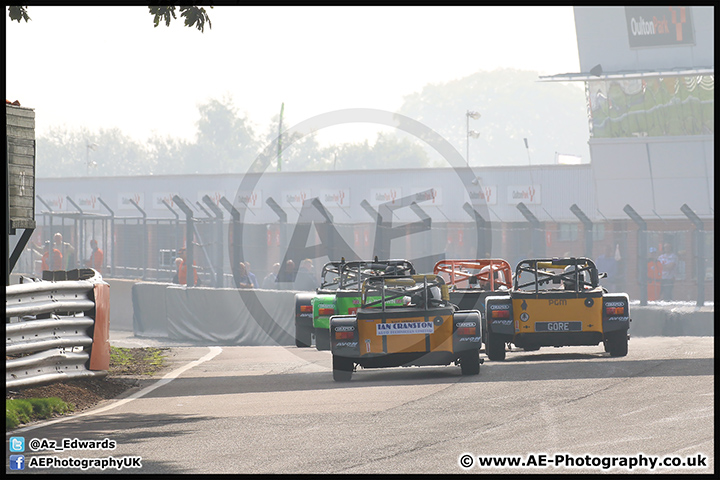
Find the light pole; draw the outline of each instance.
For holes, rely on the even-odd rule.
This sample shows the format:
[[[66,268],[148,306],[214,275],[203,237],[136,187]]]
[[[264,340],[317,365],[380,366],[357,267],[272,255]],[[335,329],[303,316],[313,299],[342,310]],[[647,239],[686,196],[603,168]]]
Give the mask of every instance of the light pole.
[[[479,132],[469,129],[469,119],[472,118],[476,120],[480,118],[481,115],[477,112],[468,110],[466,113],[466,158],[467,166],[469,166],[469,139],[471,135],[475,138],[479,138]]]
[[[86,153],[86,160],[87,174],[89,177],[89,171],[91,166],[94,167],[98,164],[93,160],[91,163],[89,156],[90,149],[91,150],[96,150],[98,145],[94,143],[89,143],[91,142],[87,141],[86,148],[87,148]]]

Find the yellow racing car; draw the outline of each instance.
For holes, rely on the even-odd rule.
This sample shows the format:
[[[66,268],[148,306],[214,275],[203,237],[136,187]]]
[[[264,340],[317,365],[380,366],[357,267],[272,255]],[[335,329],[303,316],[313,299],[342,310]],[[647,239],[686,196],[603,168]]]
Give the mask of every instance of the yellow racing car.
[[[630,319],[628,294],[622,293],[608,293],[599,283],[599,279],[604,278],[605,273],[599,272],[591,259],[583,257],[547,258],[521,260],[516,267],[513,287],[509,292],[486,297],[483,331],[486,337],[485,352],[490,360],[501,361],[506,358],[506,346],[514,345],[525,350],[531,351],[547,346],[555,347],[603,344],[606,352],[615,357],[627,356],[628,350],[628,334]]]
[[[429,275],[379,276],[370,277],[363,282],[360,306],[353,315],[335,315],[330,318],[330,331],[333,377],[336,381],[349,381],[357,366],[369,368],[459,364],[462,376],[479,374],[481,338],[481,319],[479,310],[459,310],[449,299],[447,286],[440,275]]]

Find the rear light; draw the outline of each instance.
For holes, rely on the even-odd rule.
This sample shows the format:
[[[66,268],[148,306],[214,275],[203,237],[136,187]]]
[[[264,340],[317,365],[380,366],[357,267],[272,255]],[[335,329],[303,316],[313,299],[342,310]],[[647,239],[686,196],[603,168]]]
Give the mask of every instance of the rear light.
[[[475,335],[476,331],[476,327],[459,327],[456,332],[460,335]]]
[[[318,310],[318,314],[321,316],[331,316],[335,314],[335,312],[334,308],[319,308]]]
[[[353,336],[354,332],[350,331],[336,331],[335,334],[335,338],[339,340],[340,339],[351,339]]]
[[[606,308],[606,314],[609,316],[624,315],[625,313],[625,308],[624,306],[614,307],[609,306],[607,307]]]
[[[300,312],[303,313],[312,313],[312,306],[310,305],[301,305],[300,308]]]
[[[510,311],[508,310],[492,310],[491,314],[491,318],[510,318]]]

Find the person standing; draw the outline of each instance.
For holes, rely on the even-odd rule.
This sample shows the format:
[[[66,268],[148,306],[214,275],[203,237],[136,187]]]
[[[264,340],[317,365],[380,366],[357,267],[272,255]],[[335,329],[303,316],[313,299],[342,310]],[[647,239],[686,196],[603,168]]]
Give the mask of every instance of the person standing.
[[[96,239],[91,239],[90,244],[92,251],[89,259],[85,263],[86,266],[94,269],[102,275],[102,271],[104,260],[104,252],[99,248],[98,243]]]
[[[297,273],[295,270],[295,264],[292,259],[288,259],[284,266],[284,270],[278,274],[278,281],[281,282],[288,282],[286,283],[294,282]]]
[[[46,241],[44,247],[44,253],[42,257],[42,271],[50,270],[55,271],[62,270],[63,266],[63,262],[62,253],[57,248],[53,248],[50,241]]]
[[[647,296],[649,301],[655,301],[660,298],[661,288],[660,282],[662,275],[662,265],[658,259],[656,248],[650,246],[647,268]]]
[[[236,284],[237,284],[237,288],[250,289],[255,288],[250,277],[245,263],[239,261],[238,266],[238,276]]]
[[[75,248],[69,243],[63,241],[62,233],[58,232],[54,234],[54,244],[55,248],[61,252],[63,259],[63,269],[66,271],[78,268],[77,267],[77,261]]]
[[[614,252],[611,244],[606,245],[604,253],[597,258],[596,265],[599,272],[603,272],[607,274],[606,278],[601,283],[605,286],[608,291],[615,291],[615,285],[617,273],[617,262],[614,257]]]
[[[310,259],[307,258],[302,260],[300,264],[295,282],[295,287],[297,290],[312,291],[317,288],[317,283],[313,271],[313,265]]]
[[[280,264],[277,262],[273,264],[271,272],[266,275],[263,280],[262,287],[264,289],[277,289],[277,284],[276,286]]]
[[[658,258],[658,260],[662,266],[661,281],[661,295],[663,300],[672,300],[672,295],[677,269],[678,261],[678,257],[674,252],[671,244],[666,242],[663,246],[663,252]]]
[[[180,265],[178,269],[178,276],[179,284],[183,285],[187,285],[187,267],[186,250],[185,248],[181,248],[178,253],[181,260]],[[195,262],[193,262],[193,284],[189,286],[194,286],[198,285],[198,277]]]
[[[175,266],[175,270],[174,275],[172,281],[172,283],[177,284],[181,283],[180,282],[180,278],[179,276],[180,268],[184,260],[180,257],[176,257],[174,262]]]
[[[253,288],[259,288],[259,285],[257,279],[255,275],[251,270],[251,267],[250,262],[246,261],[245,264],[245,268],[248,276],[253,286]]]

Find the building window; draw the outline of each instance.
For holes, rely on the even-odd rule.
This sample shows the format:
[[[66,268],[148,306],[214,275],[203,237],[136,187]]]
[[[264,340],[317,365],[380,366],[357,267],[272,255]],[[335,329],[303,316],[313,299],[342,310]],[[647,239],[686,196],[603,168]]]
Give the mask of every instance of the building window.
[[[604,240],[605,236],[605,225],[602,223],[595,223],[594,225],[593,223],[592,237],[594,242],[600,241]]]
[[[558,223],[558,241],[576,241],[578,238],[578,223]]]

